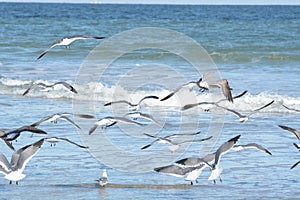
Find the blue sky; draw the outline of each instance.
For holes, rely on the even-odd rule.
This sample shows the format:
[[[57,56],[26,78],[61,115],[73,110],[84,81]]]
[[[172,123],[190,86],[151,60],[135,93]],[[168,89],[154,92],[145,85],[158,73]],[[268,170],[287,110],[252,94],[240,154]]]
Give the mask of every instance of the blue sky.
[[[164,4],[220,4],[241,5],[300,5],[300,0],[247,0],[0,0],[0,1],[5,2],[54,2],[75,3],[144,3],[159,4],[163,3]]]

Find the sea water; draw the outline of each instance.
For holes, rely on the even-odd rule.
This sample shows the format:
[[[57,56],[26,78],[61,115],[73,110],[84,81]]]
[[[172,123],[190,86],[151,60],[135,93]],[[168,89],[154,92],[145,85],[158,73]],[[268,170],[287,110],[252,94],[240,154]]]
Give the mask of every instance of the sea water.
[[[300,159],[298,150],[292,144],[298,140],[293,134],[279,128],[278,125],[286,125],[299,129],[299,113],[285,109],[282,104],[300,110],[299,73],[300,48],[299,48],[300,6],[208,6],[67,4],[0,3],[0,9],[0,61],[1,127],[11,129],[31,124],[46,116],[60,112],[78,112],[95,115],[95,119],[72,119],[82,127],[80,131],[64,120],[54,124],[46,122],[39,127],[47,132],[48,136],[65,137],[75,142],[92,146],[87,150],[62,142],[53,147],[46,143],[27,165],[24,171],[27,177],[20,181],[19,185],[9,185],[7,179],[1,178],[0,199],[27,199],[31,198],[48,199],[125,199],[187,199],[231,197],[235,199],[253,198],[257,199],[280,198],[299,198],[299,168],[289,169],[292,165]],[[212,100],[211,93],[185,89],[165,102],[147,100],[141,111],[149,113],[159,121],[166,124],[165,129],[154,125],[141,126],[121,124],[104,130],[98,128],[92,135],[88,135],[88,131],[98,119],[112,115],[124,115],[128,110],[127,106],[106,107],[102,106],[109,101],[126,99],[135,102],[147,95],[155,95],[161,98],[168,94],[180,85],[190,81],[196,81],[205,71],[196,71],[186,60],[163,49],[139,49],[126,53],[112,62],[100,77],[97,66],[84,84],[77,81],[90,52],[116,35],[132,30],[144,27],[175,31],[192,39],[203,47],[214,63],[213,67],[219,77],[228,79],[234,96],[246,90],[247,94],[231,103],[223,102],[224,106],[234,109],[242,113],[248,113],[274,100],[271,106],[252,116],[248,122],[240,123],[232,113],[217,109],[206,112],[199,108],[181,111],[183,104]],[[177,133],[190,133],[201,131],[194,139],[204,138],[214,123],[220,123],[211,148],[205,150],[213,152],[224,142],[237,135],[242,134],[238,144],[245,144],[253,142],[260,144],[273,153],[272,157],[253,148],[239,152],[231,152],[223,156],[220,165],[224,169],[222,174],[223,182],[215,185],[207,179],[210,173],[208,167],[198,179],[199,183],[192,187],[181,187],[181,184],[191,184],[183,179],[153,172],[154,167],[167,165],[181,158],[203,156],[202,143],[187,145],[172,153],[165,144],[155,144],[144,151],[139,148],[153,141],[142,134],[146,133],[161,136]],[[105,36],[106,40],[92,40],[76,41],[68,48],[57,46],[50,50],[44,57],[37,61],[37,57],[54,42],[67,35]],[[23,97],[23,92],[33,84],[41,82],[52,84],[58,81],[65,81],[73,85],[78,90],[78,94],[74,94],[60,87],[47,92],[36,89]],[[43,137],[37,134],[23,133],[13,145],[17,149],[34,142]],[[95,183],[102,173],[102,169],[107,169],[109,181],[117,187],[98,188]],[[0,150],[10,159],[12,152],[3,141]],[[184,79],[173,80],[169,69],[177,71]],[[133,46],[139,38],[122,41],[123,45]],[[117,149],[113,151],[104,145],[104,138]],[[125,151],[129,158],[123,162],[121,157]],[[129,156],[142,158],[143,162],[138,162]],[[174,41],[173,47],[180,44],[177,39],[171,37]],[[138,43],[148,45],[151,41],[144,40]],[[220,122],[213,121],[214,116],[220,116]],[[121,49],[116,43],[114,53]],[[161,84],[165,80],[172,80],[166,85]],[[154,188],[146,185],[157,185],[162,187]],[[110,52],[101,52],[109,57]],[[102,150],[97,152],[97,144]],[[187,49],[179,49],[184,53]],[[136,73],[142,68],[141,74]],[[171,160],[165,160],[169,155]],[[221,99],[222,95],[215,97]]]

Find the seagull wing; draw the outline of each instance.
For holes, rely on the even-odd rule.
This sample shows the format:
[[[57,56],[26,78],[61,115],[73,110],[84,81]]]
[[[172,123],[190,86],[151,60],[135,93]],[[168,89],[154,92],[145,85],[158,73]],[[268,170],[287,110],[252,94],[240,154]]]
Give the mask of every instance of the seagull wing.
[[[124,117],[112,117],[112,119],[120,122],[120,121],[129,123],[133,123],[139,125],[144,125],[144,124],[131,120]]]
[[[258,144],[254,143],[248,143],[250,144],[242,145],[235,145],[234,144],[233,149],[237,149],[236,150],[240,148],[241,147],[242,149],[251,148],[255,148],[264,152],[270,155],[272,155],[272,153],[262,146]]]
[[[274,100],[265,105],[259,108],[252,111],[248,116],[249,116],[267,107],[274,103]]]
[[[77,146],[81,148],[89,148],[86,146],[84,146],[76,143],[66,138],[54,137],[55,139],[68,142]],[[46,139],[50,139],[52,138],[48,138]]]
[[[296,112],[300,112],[300,110],[292,108],[290,108],[284,105],[281,105],[284,107],[289,110],[296,111]]]
[[[44,139],[40,139],[40,140],[30,145],[26,146],[27,147],[21,150],[23,151],[19,152],[17,151],[19,154],[19,158],[17,162],[16,169],[20,170],[20,172],[24,172],[23,171],[26,165],[29,161],[40,149],[44,141]]]
[[[61,84],[62,85],[72,92],[77,94],[78,93],[74,87],[66,82],[57,82],[53,84],[53,86],[56,85]]]
[[[74,116],[82,118],[91,119],[96,117],[94,115],[86,114],[71,114]]]
[[[138,103],[138,105],[143,101],[147,99],[159,99],[159,97],[152,95],[150,96],[146,96],[141,99]]]
[[[161,127],[163,127],[163,125],[158,122],[154,117],[148,114],[144,113],[140,113],[141,116],[145,118],[150,120],[156,124]]]
[[[191,133],[183,133],[173,134],[163,137],[169,139],[171,138],[183,136],[190,135],[190,136],[195,135],[197,135],[201,133],[201,131],[197,131],[199,132]]]
[[[42,123],[49,120],[54,116],[52,115],[50,116],[48,116],[43,118],[37,122],[34,123],[29,126],[34,127],[41,125],[40,124]]]
[[[172,92],[168,95],[160,100],[160,101],[164,101],[170,98],[171,97],[180,90],[184,87],[191,84],[195,84],[196,86],[196,82],[189,82],[187,83],[182,85],[178,87]]]
[[[287,130],[291,132],[296,136],[299,141],[300,139],[300,132],[295,129],[285,126],[281,125],[279,125],[279,127],[285,130]]]
[[[212,136],[205,138],[201,139],[187,140],[180,142],[178,143],[180,144],[187,143],[198,142],[202,142],[210,139],[214,136]]]
[[[234,114],[240,118],[245,117],[245,116],[234,110],[221,106],[217,104],[216,103],[217,106],[226,110],[233,113]]]
[[[224,79],[211,83],[208,84],[211,86],[215,86],[221,88],[221,90],[223,94],[229,102],[233,102],[232,94],[231,93],[231,89],[227,80],[225,79]]]
[[[293,166],[292,165],[290,169],[292,169],[297,166],[300,162],[299,160],[298,162],[296,162]]]
[[[63,40],[60,40],[54,43],[40,54],[38,58],[35,60],[38,60],[42,58],[46,53],[56,46],[60,44],[59,43]]]
[[[186,174],[196,169],[193,167],[186,168],[175,165],[169,165],[167,166],[159,167],[154,169],[154,171],[167,174],[170,175],[178,177],[182,177]]]
[[[78,125],[76,123],[66,116],[61,116],[60,118],[64,119],[72,124],[79,129],[80,129],[82,128]]]
[[[15,151],[15,149],[11,143],[12,142],[6,141],[8,140],[4,140],[4,141],[8,147],[14,151]]]
[[[130,105],[131,106],[135,106],[135,105],[125,100],[118,100],[120,101],[115,101],[104,104],[104,106],[108,106],[114,104],[120,103],[124,103]]]
[[[21,132],[26,131],[35,133],[40,134],[46,134],[48,133],[40,129],[36,128],[32,126],[24,126],[17,129],[17,131],[21,133]]]
[[[221,145],[216,152],[215,156],[215,160],[214,164],[215,166],[218,165],[222,155],[223,155],[229,151],[234,145],[238,140],[240,137],[240,135],[237,136],[229,140]]]
[[[1,168],[0,172],[6,174],[10,172],[11,170],[11,166],[6,157],[0,152],[0,164]]]

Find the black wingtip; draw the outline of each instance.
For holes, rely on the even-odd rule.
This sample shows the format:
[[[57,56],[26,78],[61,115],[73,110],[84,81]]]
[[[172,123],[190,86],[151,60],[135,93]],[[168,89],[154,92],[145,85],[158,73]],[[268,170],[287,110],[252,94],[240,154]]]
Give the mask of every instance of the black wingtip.
[[[111,102],[104,104],[104,106],[108,106],[112,104]]]
[[[232,140],[235,144],[237,142],[241,135],[239,135],[229,140],[228,142],[232,142]]]
[[[164,101],[168,99],[174,95],[174,93],[170,93],[170,94],[160,100],[160,101]]]
[[[150,144],[146,145],[145,146],[141,148],[143,150],[151,146]]]

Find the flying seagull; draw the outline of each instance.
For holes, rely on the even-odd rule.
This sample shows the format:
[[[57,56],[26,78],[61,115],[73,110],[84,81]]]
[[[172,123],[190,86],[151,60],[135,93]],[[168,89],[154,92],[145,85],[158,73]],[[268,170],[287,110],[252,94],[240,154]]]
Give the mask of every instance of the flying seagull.
[[[232,94],[231,93],[231,89],[227,80],[228,79],[212,80],[215,72],[210,72],[208,73],[203,75],[203,76],[200,80],[199,87],[204,90],[208,90],[213,87],[217,87],[220,88],[223,94],[229,102],[233,102]]]
[[[99,179],[97,181],[100,186],[103,187],[107,185],[109,183],[106,169],[104,169],[102,175],[103,176]]]
[[[46,90],[55,89],[53,88],[57,85],[61,85],[63,86],[70,91],[77,94],[78,93],[74,87],[66,82],[60,81],[61,82],[57,82],[53,84],[48,85],[43,83],[39,83],[31,85],[23,94],[23,96],[24,96],[31,91],[37,88],[40,88]]]
[[[108,106],[113,104],[124,103],[129,105],[131,110],[134,111],[136,111],[140,109],[140,106],[143,101],[147,99],[159,99],[159,97],[151,95],[152,96],[146,96],[141,99],[137,104],[134,104],[126,100],[123,100],[115,101],[104,104],[104,106]]]
[[[86,146],[80,145],[66,138],[58,137],[46,137],[48,138],[43,138],[45,141],[50,143],[51,145],[52,147],[52,145],[55,146],[56,144],[57,143],[61,141],[65,141],[75,145],[81,148],[89,148]]]
[[[81,129],[75,122],[68,117],[69,116],[75,116],[83,118],[89,118],[87,119],[94,118],[94,116],[93,115],[85,114],[80,114],[64,113],[58,113],[45,117],[31,125],[35,127],[40,125],[40,124],[44,122],[49,121],[56,124],[59,119],[65,120],[69,122],[79,129]]]
[[[248,121],[250,116],[267,107],[274,103],[274,100],[265,105],[261,107],[254,110],[247,115],[240,114],[240,113],[232,109],[227,108],[219,105],[217,104],[216,104],[217,106],[222,108],[228,111],[233,113],[237,116],[239,117],[239,121],[242,122]]]
[[[157,138],[156,139],[158,143],[160,140],[161,142],[170,144],[172,146],[168,146],[168,147],[172,152],[176,150],[180,147],[180,145],[185,143],[202,142],[208,140],[212,138],[212,136],[206,138],[200,139],[187,140],[179,142],[175,142],[170,139],[169,139],[165,137],[160,137],[152,135],[145,133],[143,134],[145,135],[153,138]],[[141,149],[145,149],[151,146],[152,144],[153,143],[157,142],[155,141],[153,142],[151,143],[141,148]],[[178,137],[178,134],[177,135]]]
[[[105,117],[97,121],[94,125],[89,131],[89,134],[91,134],[95,131],[98,126],[101,126],[103,130],[104,129],[105,129],[114,125],[119,122],[133,123],[134,124],[141,125],[145,125],[138,122],[128,119],[124,117],[115,117],[107,116],[109,117]]]
[[[44,139],[40,139],[40,140],[32,144],[23,147],[13,153],[11,158],[11,162],[9,163],[6,157],[1,153],[0,154],[0,173],[4,174],[5,176],[4,178],[8,179],[11,185],[12,181],[16,181],[16,184],[27,175],[23,174],[23,172],[26,165],[29,161],[40,149],[44,141]]]
[[[69,48],[71,44],[72,43],[77,40],[86,39],[104,39],[105,37],[90,36],[86,36],[76,35],[74,36],[69,36],[61,38],[60,40],[54,43],[48,48],[41,53],[37,59],[38,60],[42,58],[47,52],[56,46],[67,46],[65,47]]]
[[[236,143],[240,137],[240,135],[239,135],[235,137],[222,144],[218,149],[215,154],[215,161],[211,166],[208,162],[207,164],[211,169],[211,174],[208,180],[213,180],[215,185],[216,181],[216,180],[219,176],[220,178],[221,183],[222,181],[220,174],[221,174],[223,169],[219,167],[221,157],[225,154],[230,150],[231,150]]]
[[[148,114],[139,112],[131,112],[133,113],[129,113],[124,116],[128,116],[134,119],[135,120],[139,118],[143,118],[147,120],[151,121],[157,125],[161,127],[163,127],[163,125],[158,122],[154,117]]]
[[[260,145],[255,143],[248,143],[250,144],[242,145],[234,145],[232,149],[233,150],[238,151],[243,150],[249,148],[255,148],[264,152],[270,155],[272,155],[272,153],[268,150]]]
[[[181,110],[187,110],[196,106],[203,105],[213,105],[220,104],[218,103],[228,100],[226,99],[221,99],[221,100],[214,102],[200,102],[192,104],[188,104],[184,106],[183,106]],[[247,90],[238,95],[232,98],[234,99],[239,98],[246,94],[247,92]]]

